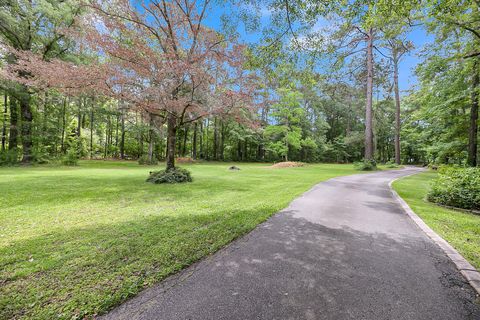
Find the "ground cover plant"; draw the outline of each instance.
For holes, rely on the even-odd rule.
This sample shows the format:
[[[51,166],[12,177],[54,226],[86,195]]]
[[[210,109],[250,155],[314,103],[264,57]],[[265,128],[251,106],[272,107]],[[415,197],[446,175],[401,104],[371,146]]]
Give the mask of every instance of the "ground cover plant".
[[[80,161],[79,167],[55,166],[0,168],[1,209],[0,213],[0,319],[24,319],[82,318],[104,312],[146,287],[225,245],[235,238],[249,231],[317,182],[336,176],[355,173],[351,165],[313,164],[299,168],[269,169],[270,164],[241,164],[242,171],[227,170],[233,164],[221,163],[183,164],[194,176],[193,183],[160,185],[144,182],[148,172],[163,168],[141,166],[132,161]]]
[[[394,182],[393,187],[399,194],[409,205],[415,213],[421,217],[424,222],[459,251],[468,261],[478,269],[480,269],[480,215],[476,215],[472,213],[444,208],[430,202],[426,198],[427,194],[430,189],[432,181],[437,177],[437,173],[433,172],[427,172],[404,178]]]

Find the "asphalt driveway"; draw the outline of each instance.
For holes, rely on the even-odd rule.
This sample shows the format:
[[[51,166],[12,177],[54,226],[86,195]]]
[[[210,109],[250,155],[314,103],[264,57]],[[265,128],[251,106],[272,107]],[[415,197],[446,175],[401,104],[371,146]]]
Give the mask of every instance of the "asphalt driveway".
[[[211,256],[135,297],[106,315],[103,319],[242,319],[395,319],[429,320],[480,319],[480,305],[475,293],[448,258],[407,216],[393,197],[388,187],[388,182],[419,169],[410,168],[401,170],[380,172],[336,178],[319,184],[296,200],[287,208],[259,226],[254,231]]]

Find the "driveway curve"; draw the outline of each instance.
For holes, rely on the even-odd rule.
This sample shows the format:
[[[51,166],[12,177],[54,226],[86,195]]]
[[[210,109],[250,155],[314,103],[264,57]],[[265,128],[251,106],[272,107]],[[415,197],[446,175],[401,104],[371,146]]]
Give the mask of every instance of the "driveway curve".
[[[291,203],[289,207],[274,216],[247,235],[211,256],[143,292],[106,315],[102,319],[242,319],[367,319],[396,319],[428,320],[480,319],[480,306],[475,293],[448,258],[410,219],[392,196],[388,184],[391,180],[414,173],[420,169],[408,168],[403,170],[387,171],[341,177],[322,182]]]

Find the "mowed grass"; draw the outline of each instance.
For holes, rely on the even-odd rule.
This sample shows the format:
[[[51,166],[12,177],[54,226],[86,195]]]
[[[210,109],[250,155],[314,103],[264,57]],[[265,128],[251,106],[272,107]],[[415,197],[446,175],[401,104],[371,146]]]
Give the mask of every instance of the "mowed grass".
[[[471,213],[448,209],[436,205],[425,200],[426,195],[430,188],[431,182],[436,176],[436,172],[426,172],[401,179],[393,183],[393,187],[398,193],[409,205],[412,209],[422,220],[456,249],[475,267],[480,270],[480,216]]]
[[[228,163],[210,163],[186,165],[194,177],[194,183],[171,185],[154,185],[145,182],[149,171],[161,167],[143,167],[131,162],[83,161],[79,167],[0,168],[0,319],[54,319],[89,318],[107,311],[132,295],[218,249],[252,229],[316,183],[332,177],[356,173],[351,165],[311,165],[301,168],[271,169],[265,164],[236,164],[242,171],[228,171]]]

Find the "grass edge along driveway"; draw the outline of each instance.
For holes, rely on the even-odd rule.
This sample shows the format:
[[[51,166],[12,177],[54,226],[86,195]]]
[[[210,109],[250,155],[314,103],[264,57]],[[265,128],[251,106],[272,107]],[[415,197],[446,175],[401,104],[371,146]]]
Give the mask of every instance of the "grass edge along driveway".
[[[430,188],[431,183],[437,174],[436,172],[428,171],[399,179],[393,183],[393,188],[408,204],[415,213],[431,228],[454,247],[461,254],[476,268],[480,271],[480,216],[470,213],[458,210],[448,209],[434,204],[426,200],[426,196]]]
[[[0,319],[66,319],[91,317],[104,313],[140,291],[219,249],[249,231],[275,213],[284,208],[294,199],[317,183],[333,177],[358,173],[351,165],[316,164],[300,168],[270,169],[268,164],[237,164],[241,171],[228,171],[229,163],[203,163],[184,166],[193,172],[194,183],[174,185],[156,185],[145,183],[148,172],[159,167],[144,167],[132,162],[120,161],[83,161],[79,167],[64,167],[0,168],[0,312]]]

